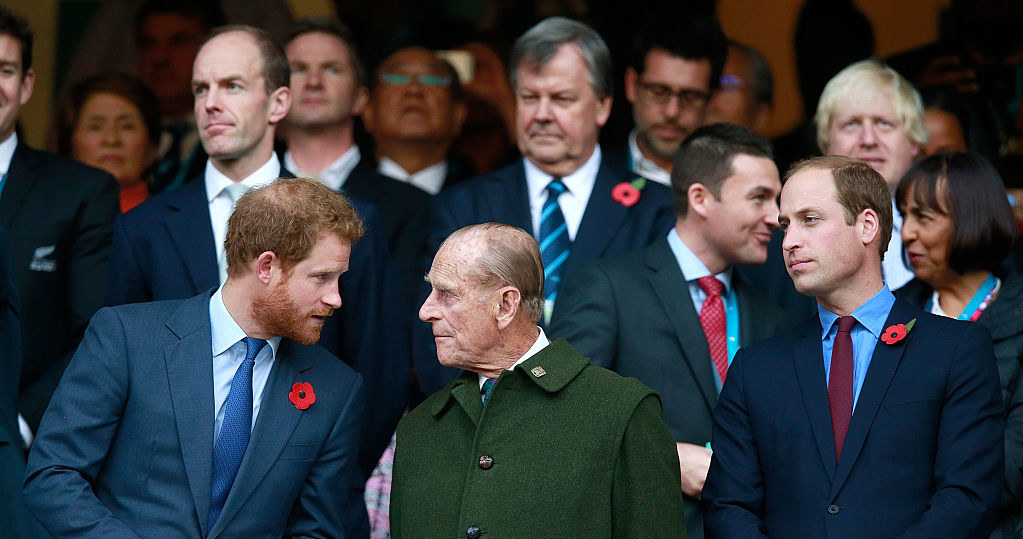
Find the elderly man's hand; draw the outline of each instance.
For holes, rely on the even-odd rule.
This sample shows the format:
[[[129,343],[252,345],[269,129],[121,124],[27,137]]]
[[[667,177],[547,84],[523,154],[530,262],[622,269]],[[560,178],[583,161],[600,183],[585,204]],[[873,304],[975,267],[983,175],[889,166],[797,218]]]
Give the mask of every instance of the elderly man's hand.
[[[708,448],[688,443],[676,443],[681,473],[681,483],[683,492],[689,496],[699,499],[708,473],[712,453]]]

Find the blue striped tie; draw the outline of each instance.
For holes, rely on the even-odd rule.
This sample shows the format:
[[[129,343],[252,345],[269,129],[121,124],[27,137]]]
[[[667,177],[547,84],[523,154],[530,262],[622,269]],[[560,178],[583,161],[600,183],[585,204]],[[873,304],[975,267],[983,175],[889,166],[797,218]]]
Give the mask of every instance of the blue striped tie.
[[[245,337],[246,357],[234,375],[229,393],[224,405],[225,413],[220,433],[213,452],[213,468],[210,511],[209,509],[207,533],[213,526],[220,514],[239,468],[249,440],[252,424],[252,411],[253,399],[252,376],[255,358],[268,341]]]
[[[571,245],[564,217],[558,202],[558,197],[567,190],[560,177],[554,176],[547,187],[547,198],[542,208],[539,231],[540,247],[545,277],[544,287],[545,299],[543,325],[549,324],[558,292],[563,266],[570,253]]]

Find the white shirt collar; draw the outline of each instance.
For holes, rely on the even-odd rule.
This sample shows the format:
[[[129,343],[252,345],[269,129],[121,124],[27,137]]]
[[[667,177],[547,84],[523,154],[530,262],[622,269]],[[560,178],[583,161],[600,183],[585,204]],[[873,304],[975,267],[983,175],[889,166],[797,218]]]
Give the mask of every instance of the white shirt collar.
[[[585,163],[569,175],[562,177],[562,182],[570,193],[577,194],[585,193],[587,198],[592,189],[599,167],[602,155],[601,148],[597,145],[590,157]],[[528,189],[530,198],[535,199],[541,197],[545,197],[544,193],[553,176],[543,171],[528,159],[523,158]]]
[[[667,186],[671,186],[670,172],[662,168],[644,155],[640,149],[636,139],[638,130],[634,128],[628,138],[628,147],[632,164],[633,171],[640,175]]]
[[[18,138],[16,132],[12,132],[12,135],[5,140],[0,145],[0,175],[6,174],[9,170],[12,159],[18,143]]]
[[[537,338],[532,345],[523,356],[518,359],[508,370],[512,370],[516,366],[522,363],[532,356],[538,353],[549,344],[549,340],[546,336],[542,328],[537,327],[539,333]],[[478,374],[478,381],[481,391],[483,384],[488,379],[481,374]]]
[[[247,336],[228,311],[222,297],[222,285],[211,297],[209,306],[212,340],[212,355],[216,357]],[[282,338],[278,336],[267,339],[275,359]]]
[[[258,169],[240,182],[251,188],[258,188],[272,183],[279,175],[281,171],[280,162],[275,152],[271,152],[269,159]],[[208,159],[205,170],[205,184],[208,202],[210,202],[222,193],[226,187],[235,183],[235,182],[216,169],[211,160]]]
[[[410,174],[402,167],[394,161],[387,157],[382,157],[378,164],[378,172],[384,175],[413,185],[433,195],[437,194],[443,187],[448,171],[447,161],[442,161],[419,171],[414,174]]]
[[[353,144],[349,149],[319,173],[313,173],[302,169],[296,164],[290,151],[286,151],[284,155],[284,166],[297,176],[315,178],[319,180],[334,191],[339,191],[353,170],[361,159],[361,153],[358,146]]]

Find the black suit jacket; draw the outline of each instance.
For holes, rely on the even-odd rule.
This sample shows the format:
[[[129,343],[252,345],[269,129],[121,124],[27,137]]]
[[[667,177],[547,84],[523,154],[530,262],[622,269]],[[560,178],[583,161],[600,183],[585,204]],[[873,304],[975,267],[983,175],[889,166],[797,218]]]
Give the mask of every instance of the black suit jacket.
[[[109,174],[53,154],[32,149],[19,140],[0,198],[0,220],[8,232],[11,269],[22,303],[20,309],[24,357],[19,394],[19,410],[34,431],[69,360],[81,339],[90,317],[103,305],[104,280],[110,245],[112,223],[120,211],[117,184]]]
[[[622,173],[602,161],[582,219],[572,244],[571,252],[564,265],[563,279],[567,279],[579,266],[591,260],[624,253],[643,248],[665,235],[675,221],[670,193],[668,188],[648,180],[639,199],[631,208],[612,200],[611,191],[618,183],[634,180],[636,176]],[[431,208],[431,229],[428,241],[431,254],[435,253],[445,238],[456,230],[468,225],[489,222],[499,222],[515,226],[536,235],[533,229],[523,161],[489,174],[478,177],[443,191],[434,198]],[[420,323],[415,326],[414,363],[421,388],[426,396],[440,389],[458,374],[459,370],[438,365],[430,324]],[[424,272],[429,270],[430,261],[423,263]],[[420,295],[425,300],[428,287]]]
[[[380,229],[378,212],[371,204],[352,198],[353,206],[366,224],[367,235],[353,246],[349,269],[341,278],[342,307],[324,325],[319,343],[362,374],[367,390],[367,430],[360,453],[360,463],[367,474],[372,470],[387,444],[407,404],[409,376],[409,350],[408,323],[395,271],[382,238],[375,231]],[[191,297],[219,284],[219,274],[204,179],[200,178],[187,183],[177,190],[152,197],[116,220],[106,300],[109,305]],[[292,176],[282,168],[281,176]]]
[[[661,239],[646,249],[614,258],[595,261],[582,267],[568,280],[560,293],[550,330],[550,338],[564,338],[597,365],[610,369],[625,377],[635,377],[660,394],[665,420],[676,441],[702,446],[711,440],[712,414],[719,393],[706,339],[686,282],[666,239]],[[788,325],[788,317],[743,280],[737,272],[733,272],[732,282],[738,302],[740,325],[740,346],[746,346],[772,336]],[[699,504],[696,499],[686,499],[686,520],[689,539],[702,539],[703,533]]]

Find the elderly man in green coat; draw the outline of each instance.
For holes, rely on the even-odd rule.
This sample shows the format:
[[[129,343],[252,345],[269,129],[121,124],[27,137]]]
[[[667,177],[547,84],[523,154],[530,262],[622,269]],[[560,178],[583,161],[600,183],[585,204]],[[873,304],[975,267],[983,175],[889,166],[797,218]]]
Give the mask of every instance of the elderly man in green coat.
[[[433,290],[419,312],[422,320],[432,323],[440,363],[464,369],[464,373],[407,415],[398,426],[390,509],[391,533],[395,539],[423,538],[512,539],[551,538],[685,538],[679,466],[673,440],[662,417],[658,395],[635,379],[626,379],[592,364],[563,339],[550,343],[537,323],[542,314],[544,275],[538,243],[525,231],[504,224],[489,223],[459,229],[439,249],[427,278]]]

